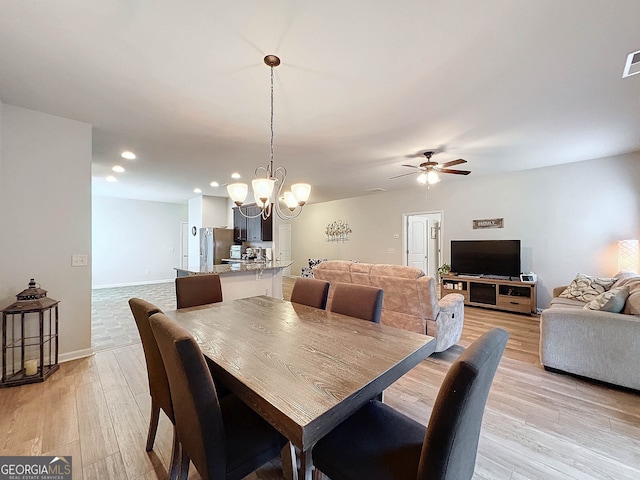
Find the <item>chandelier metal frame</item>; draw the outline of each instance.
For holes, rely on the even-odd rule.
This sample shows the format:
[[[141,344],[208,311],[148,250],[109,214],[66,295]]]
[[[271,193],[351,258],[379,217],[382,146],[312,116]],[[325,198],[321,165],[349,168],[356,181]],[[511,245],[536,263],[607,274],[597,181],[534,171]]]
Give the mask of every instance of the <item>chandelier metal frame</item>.
[[[274,68],[281,64],[280,59],[274,55],[266,55],[263,62],[270,67],[270,160],[267,165],[257,167],[254,172],[255,177],[252,183],[255,203],[260,207],[260,213],[250,216],[247,211],[242,209],[248,190],[247,184],[239,183],[232,184],[227,186],[228,193],[237,206],[240,213],[247,218],[254,218],[261,217],[266,220],[274,211],[283,220],[289,220],[299,216],[310,194],[311,185],[302,183],[291,185],[291,191],[282,192],[287,178],[287,169],[281,165],[274,169]],[[280,206],[281,200],[285,203],[290,213],[285,213]],[[278,183],[278,189],[274,188]]]

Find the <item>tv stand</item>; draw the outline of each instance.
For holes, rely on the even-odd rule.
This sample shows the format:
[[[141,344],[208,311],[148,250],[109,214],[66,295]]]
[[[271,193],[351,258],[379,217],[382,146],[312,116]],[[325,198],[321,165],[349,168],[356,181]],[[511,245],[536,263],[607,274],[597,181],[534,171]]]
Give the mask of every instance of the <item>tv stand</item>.
[[[491,278],[487,276],[472,277],[474,276],[442,275],[441,294],[454,293],[459,293],[463,295],[465,305],[476,306],[527,314],[536,313],[536,283],[525,283],[518,280],[511,280],[506,277],[498,278]]]

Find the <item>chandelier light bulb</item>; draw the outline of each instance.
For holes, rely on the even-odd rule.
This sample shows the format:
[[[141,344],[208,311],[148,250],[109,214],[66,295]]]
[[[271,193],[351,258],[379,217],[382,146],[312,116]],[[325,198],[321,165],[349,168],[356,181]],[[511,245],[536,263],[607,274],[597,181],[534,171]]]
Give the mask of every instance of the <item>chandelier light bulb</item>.
[[[440,178],[436,171],[432,170],[431,170],[427,173],[426,178],[426,182],[430,185],[432,185],[439,182]]]
[[[262,209],[265,209],[269,204],[269,198],[260,198],[254,189],[253,196],[254,194],[254,203],[256,203],[256,205]]]
[[[427,183],[427,175],[426,173],[422,173],[417,177],[417,181],[421,184],[423,184],[423,185]]]
[[[310,195],[311,189],[311,185],[304,183],[299,183],[291,185],[291,192],[297,201],[298,206],[303,206],[307,201]]]
[[[274,189],[275,183],[275,178],[257,178],[252,180],[252,187],[256,198],[260,199],[263,204],[268,204],[268,201],[271,197]]]
[[[292,213],[299,204],[299,202],[295,195],[291,192],[288,191],[284,193],[284,201],[287,206]]]
[[[243,204],[247,196],[248,192],[248,185],[243,183],[236,183],[227,185],[227,191],[229,195],[235,204],[239,206]]]

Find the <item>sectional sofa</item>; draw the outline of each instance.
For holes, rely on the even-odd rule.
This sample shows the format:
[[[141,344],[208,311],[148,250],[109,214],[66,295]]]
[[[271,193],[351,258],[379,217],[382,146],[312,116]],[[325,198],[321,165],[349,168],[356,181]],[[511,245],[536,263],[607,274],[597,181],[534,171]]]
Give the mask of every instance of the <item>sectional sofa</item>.
[[[381,319],[381,323],[411,331],[436,337],[436,352],[444,351],[459,341],[462,332],[464,317],[464,298],[461,294],[450,293],[438,300],[435,278],[424,275],[423,271],[409,266],[361,263],[348,261],[328,260],[313,267],[313,274],[315,278],[331,282],[327,307],[330,308],[333,292],[334,284],[338,282],[364,284],[382,288],[384,292]]]
[[[610,279],[597,279],[591,283],[587,275],[578,275],[571,285],[554,289],[554,296],[549,307],[542,312],[540,322],[540,360],[545,369],[561,371],[640,391],[640,275],[621,273]],[[589,292],[589,282],[592,288]]]

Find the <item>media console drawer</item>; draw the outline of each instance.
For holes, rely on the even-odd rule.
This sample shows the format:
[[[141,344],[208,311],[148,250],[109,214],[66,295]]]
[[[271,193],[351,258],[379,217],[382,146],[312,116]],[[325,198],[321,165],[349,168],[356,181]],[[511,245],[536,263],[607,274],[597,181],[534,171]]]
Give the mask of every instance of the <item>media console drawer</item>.
[[[499,295],[497,305],[500,308],[507,310],[512,310],[527,313],[531,313],[531,298],[529,297],[513,296]]]

